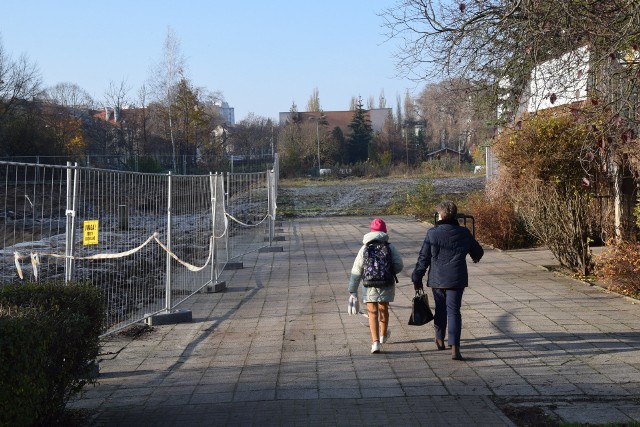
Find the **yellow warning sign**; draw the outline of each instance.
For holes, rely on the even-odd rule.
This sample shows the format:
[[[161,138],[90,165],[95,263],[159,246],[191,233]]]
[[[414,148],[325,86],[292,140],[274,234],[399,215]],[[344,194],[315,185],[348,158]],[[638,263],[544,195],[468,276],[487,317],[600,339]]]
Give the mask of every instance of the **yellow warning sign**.
[[[83,223],[83,245],[93,245],[98,244],[98,232],[99,220],[85,220]]]

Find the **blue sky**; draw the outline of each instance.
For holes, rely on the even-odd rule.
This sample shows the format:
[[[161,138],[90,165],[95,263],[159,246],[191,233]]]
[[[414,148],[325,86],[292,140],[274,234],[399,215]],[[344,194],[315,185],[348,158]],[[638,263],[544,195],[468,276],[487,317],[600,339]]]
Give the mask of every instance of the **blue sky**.
[[[236,123],[251,113],[276,119],[279,111],[289,111],[293,101],[303,112],[314,89],[318,89],[323,110],[347,110],[352,97],[360,95],[365,101],[372,95],[376,102],[383,90],[389,107],[396,108],[396,95],[404,97],[406,90],[415,95],[422,88],[407,79],[397,78],[393,56],[397,41],[386,41],[379,12],[393,5],[396,1],[358,0],[327,0],[323,2],[291,1],[248,1],[184,0],[180,2],[136,0],[72,1],[63,0],[51,1],[16,0],[2,2],[0,9],[0,35],[5,51],[15,58],[23,53],[39,67],[46,87],[62,82],[75,83],[101,102],[110,82],[120,83],[124,78],[131,89],[128,95],[133,99],[141,86],[149,77],[151,68],[161,60],[167,30],[170,26],[178,40],[187,65],[188,76],[195,85],[213,91],[221,91],[225,99],[235,110]]]

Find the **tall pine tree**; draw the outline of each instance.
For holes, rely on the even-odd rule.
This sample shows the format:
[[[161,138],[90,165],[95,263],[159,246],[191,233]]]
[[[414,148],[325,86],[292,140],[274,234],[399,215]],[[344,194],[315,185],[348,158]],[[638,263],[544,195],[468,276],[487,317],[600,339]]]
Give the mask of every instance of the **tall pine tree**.
[[[347,141],[347,157],[350,163],[354,163],[367,160],[369,151],[369,147],[373,139],[373,131],[369,120],[366,115],[367,111],[363,107],[362,100],[359,96],[352,120],[348,126],[350,130]]]

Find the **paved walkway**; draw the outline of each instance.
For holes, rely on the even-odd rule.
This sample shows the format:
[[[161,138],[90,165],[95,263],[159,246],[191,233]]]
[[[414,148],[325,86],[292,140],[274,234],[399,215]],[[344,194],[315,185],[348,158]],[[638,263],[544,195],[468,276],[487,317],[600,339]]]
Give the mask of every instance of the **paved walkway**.
[[[406,269],[400,273],[396,301],[390,305],[392,338],[379,355],[370,355],[370,337],[365,316],[347,316],[347,275],[371,218],[332,218],[297,219],[283,224],[282,252],[253,253],[242,258],[244,269],[225,272],[226,292],[196,295],[182,306],[193,311],[193,323],[153,327],[152,331],[135,338],[119,336],[105,340],[100,363],[100,385],[88,388],[84,397],[71,406],[93,410],[92,425],[144,426],[239,425],[359,425],[514,426],[500,408],[521,411],[536,409],[566,422],[597,423],[640,421],[640,304],[546,270],[540,266],[557,264],[546,250],[504,252],[488,249],[480,264],[470,264],[470,285],[463,299],[462,352],[467,361],[451,361],[449,351],[436,351],[431,326],[407,326],[413,289],[409,278],[428,225],[403,217],[386,217],[390,236],[404,257]]]

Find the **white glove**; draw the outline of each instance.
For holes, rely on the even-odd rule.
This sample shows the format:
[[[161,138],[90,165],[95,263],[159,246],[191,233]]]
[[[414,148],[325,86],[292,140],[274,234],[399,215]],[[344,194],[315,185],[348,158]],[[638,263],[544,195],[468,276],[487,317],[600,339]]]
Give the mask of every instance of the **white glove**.
[[[351,315],[357,315],[359,312],[359,301],[357,295],[358,294],[351,294],[348,301],[348,314]]]

